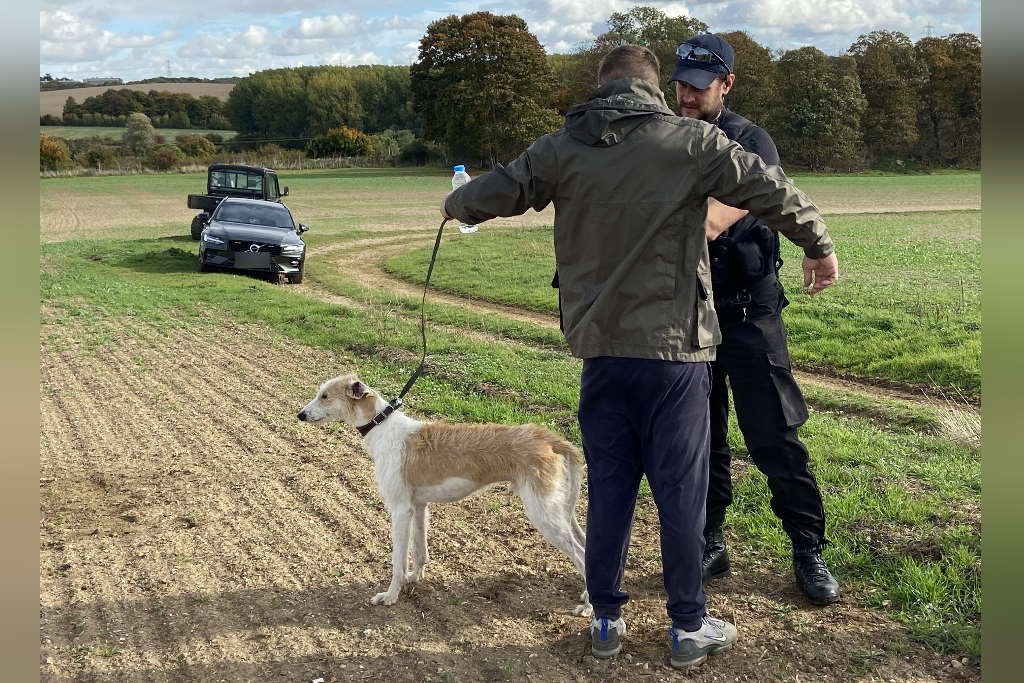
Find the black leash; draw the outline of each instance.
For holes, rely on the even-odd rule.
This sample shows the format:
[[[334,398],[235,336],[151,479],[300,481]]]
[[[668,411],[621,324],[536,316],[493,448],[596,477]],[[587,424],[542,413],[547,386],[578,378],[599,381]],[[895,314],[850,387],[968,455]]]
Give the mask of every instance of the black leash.
[[[357,427],[360,434],[365,437],[367,433],[382,422],[403,404],[403,399],[424,370],[426,357],[425,316],[425,298],[439,248],[445,224],[451,219],[446,218],[442,222],[438,230],[431,256],[425,281],[421,304],[421,324],[422,356],[419,366],[411,375],[397,397],[388,402],[387,406],[365,425]]]

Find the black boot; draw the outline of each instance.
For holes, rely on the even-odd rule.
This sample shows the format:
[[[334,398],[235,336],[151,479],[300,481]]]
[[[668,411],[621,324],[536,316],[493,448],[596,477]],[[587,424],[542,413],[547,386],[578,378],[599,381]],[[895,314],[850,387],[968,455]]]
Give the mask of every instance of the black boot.
[[[721,527],[705,532],[705,546],[703,554],[703,567],[702,580],[706,582],[722,576],[728,575],[730,570],[730,562]]]
[[[816,605],[825,605],[833,603],[839,600],[840,594],[839,584],[832,575],[821,555],[821,546],[808,546],[810,547],[794,548],[793,555],[793,562],[794,572],[798,586],[807,598]]]

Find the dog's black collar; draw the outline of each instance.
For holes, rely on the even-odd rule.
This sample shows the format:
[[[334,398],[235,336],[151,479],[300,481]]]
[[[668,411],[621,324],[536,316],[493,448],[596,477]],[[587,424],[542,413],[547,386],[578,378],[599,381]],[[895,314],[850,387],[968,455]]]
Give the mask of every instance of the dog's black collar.
[[[375,427],[382,423],[403,404],[401,400],[397,398],[388,403],[384,409],[375,415],[369,423],[357,427],[358,432],[364,437]]]

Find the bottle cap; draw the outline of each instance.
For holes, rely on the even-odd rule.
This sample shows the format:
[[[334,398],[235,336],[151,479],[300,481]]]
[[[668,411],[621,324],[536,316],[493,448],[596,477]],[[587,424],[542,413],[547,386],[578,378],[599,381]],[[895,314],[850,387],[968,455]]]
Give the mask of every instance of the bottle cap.
[[[456,165],[453,167],[453,171],[456,172],[461,172],[465,171],[465,166],[460,164],[461,165]]]

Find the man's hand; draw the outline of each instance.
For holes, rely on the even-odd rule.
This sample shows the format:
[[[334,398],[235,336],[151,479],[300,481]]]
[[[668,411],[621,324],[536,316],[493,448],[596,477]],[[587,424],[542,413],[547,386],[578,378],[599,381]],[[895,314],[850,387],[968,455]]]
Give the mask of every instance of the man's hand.
[[[802,266],[804,278],[803,287],[810,287],[810,295],[813,296],[836,282],[839,277],[838,259],[834,252],[823,258],[819,259],[804,258]]]
[[[441,202],[440,208],[441,214],[444,219],[449,219],[454,218],[448,214],[446,210],[445,205],[448,195],[446,195]]]
[[[706,239],[711,242],[742,218],[747,215],[748,211],[735,208],[720,202],[709,196],[707,214],[705,223]]]

